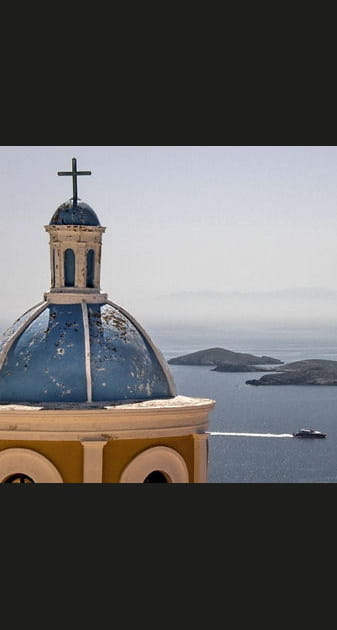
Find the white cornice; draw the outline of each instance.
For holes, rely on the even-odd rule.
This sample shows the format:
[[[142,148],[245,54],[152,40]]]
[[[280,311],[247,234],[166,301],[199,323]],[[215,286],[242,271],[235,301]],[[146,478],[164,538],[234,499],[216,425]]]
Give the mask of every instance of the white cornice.
[[[63,233],[65,234],[70,232],[79,233],[83,232],[102,233],[106,232],[106,227],[100,226],[78,225],[71,225],[73,224],[65,225],[59,225],[53,224],[51,225],[45,225],[44,228],[47,232],[53,234]]]
[[[75,292],[74,290],[70,291],[62,290],[59,291],[54,290],[44,293],[44,299],[50,303],[61,304],[89,303],[102,303],[108,301],[108,296],[106,293],[102,293],[93,290],[92,292],[86,291],[81,291]]]
[[[122,405],[100,409],[94,408],[88,409],[49,409],[19,405],[1,405],[0,410],[0,439],[44,439],[51,440],[82,439],[86,437],[126,438],[171,435],[185,435],[193,433],[202,433],[206,431],[208,426],[208,415],[215,405],[215,401],[208,399],[196,399],[179,396],[174,399],[151,401],[129,405]],[[152,407],[147,404],[156,402]]]

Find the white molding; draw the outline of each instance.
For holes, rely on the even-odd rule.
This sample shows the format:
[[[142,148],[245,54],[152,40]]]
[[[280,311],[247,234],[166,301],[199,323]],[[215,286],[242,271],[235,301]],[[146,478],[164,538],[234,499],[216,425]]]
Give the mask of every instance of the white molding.
[[[57,242],[52,245],[50,241],[50,247],[54,249],[55,255],[55,280],[54,284],[52,288],[54,288],[58,286],[61,286],[61,273],[63,278],[63,262],[61,254],[61,243]]]
[[[87,304],[82,302],[82,310],[84,333],[85,355],[85,366],[87,389],[87,400],[90,404],[92,401],[92,379],[91,374],[90,351],[90,343],[89,326]]]
[[[83,447],[83,483],[102,483],[103,465],[103,449],[108,440],[100,439],[96,440],[94,439],[85,439],[80,441]]]
[[[195,444],[194,452],[195,456],[195,483],[207,483],[208,461],[208,433],[203,433],[201,434],[197,434],[194,436]]]
[[[76,243],[76,250],[74,246],[75,262],[75,287],[78,288],[82,288],[82,289],[86,288],[86,255],[87,243],[83,242],[79,242],[81,243]]]
[[[36,432],[40,434],[52,433],[56,435],[60,433],[71,434],[102,432],[112,432],[129,436],[137,434],[141,431],[145,431],[148,435],[163,430],[178,431],[182,434],[207,431],[208,415],[215,405],[215,401],[208,399],[193,398],[178,396],[174,398],[146,401],[142,403],[124,404],[112,406],[103,406],[75,403],[71,406],[53,405],[22,405],[18,404],[0,405],[0,435],[4,436],[9,431],[13,436],[23,432],[27,434]]]
[[[159,440],[164,437],[178,437],[195,435],[196,427],[191,425],[180,428],[173,427],[171,428],[157,428],[130,430],[127,428],[118,430],[107,427],[103,430],[87,430],[84,428],[77,431],[45,431],[41,430],[33,431],[4,431],[0,430],[0,440],[13,441],[79,441],[87,439],[99,439],[103,436],[110,440],[115,439],[120,439],[124,440],[131,439],[145,439],[150,438]],[[197,427],[199,431],[206,431],[207,425]]]
[[[169,399],[152,400],[141,403],[99,407],[94,404],[74,404],[70,408],[66,408],[61,405],[54,407],[18,404],[0,405],[0,440],[41,440],[50,441],[79,440],[87,438],[106,439],[122,439],[155,438],[201,434],[208,431],[209,415],[216,402],[210,399],[201,399],[179,396]]]
[[[94,287],[99,290],[100,290],[101,277],[101,261],[102,243],[98,243],[95,250],[94,265]]]
[[[76,225],[71,224],[67,225],[61,225],[53,224],[51,225],[45,225],[44,228],[47,233],[49,233],[51,239],[58,240],[58,235],[67,235],[70,239],[73,234],[77,234],[76,238],[79,239],[81,234],[85,234],[84,235],[92,233],[92,235],[98,234],[99,235],[103,234],[106,230],[106,227],[100,226]]]
[[[32,478],[35,483],[63,483],[63,480],[57,468],[45,457],[33,450],[22,448],[9,448],[0,452],[0,482],[4,482],[10,475],[19,473],[24,474]]]
[[[52,290],[44,293],[44,299],[50,303],[61,304],[89,303],[106,303],[108,298],[107,294],[103,293],[99,293],[97,289],[92,289],[91,292],[80,289],[76,292],[72,289],[72,291],[60,290],[56,290]]]
[[[158,446],[147,449],[138,455],[127,465],[122,474],[120,479],[120,483],[143,483],[148,474],[156,470],[161,471],[170,483],[189,483],[189,476],[187,467],[183,458],[178,452],[171,448],[162,446]]]

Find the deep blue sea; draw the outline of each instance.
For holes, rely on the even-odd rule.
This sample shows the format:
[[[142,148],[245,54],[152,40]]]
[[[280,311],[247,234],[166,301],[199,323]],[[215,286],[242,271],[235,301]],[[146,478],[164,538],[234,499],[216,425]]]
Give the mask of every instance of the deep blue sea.
[[[209,436],[209,454],[208,483],[337,483],[337,386],[313,386],[303,385],[258,387],[245,384],[245,380],[262,377],[263,372],[235,373],[212,372],[210,367],[169,365],[179,395],[210,398],[216,400],[216,406],[210,414],[209,431],[214,434]],[[211,347],[220,347],[235,351],[275,357],[285,362],[314,358],[337,360],[337,328],[319,329],[299,329],[233,330],[178,329],[154,327],[147,331],[166,359]],[[292,432],[307,426],[328,433],[324,440],[308,440],[291,437]],[[222,433],[230,433],[234,435],[218,435]]]

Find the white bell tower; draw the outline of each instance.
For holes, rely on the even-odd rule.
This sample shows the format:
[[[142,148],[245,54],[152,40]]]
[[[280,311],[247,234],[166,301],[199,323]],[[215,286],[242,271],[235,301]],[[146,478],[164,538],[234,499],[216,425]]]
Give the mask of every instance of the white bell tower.
[[[107,294],[102,294],[100,285],[102,236],[106,228],[100,226],[97,216],[90,206],[77,198],[77,175],[91,175],[91,171],[77,171],[76,158],[72,158],[72,172],[59,172],[58,175],[68,175],[73,177],[73,197],[58,208],[54,214],[50,223],[44,228],[49,234],[51,277],[51,284],[50,291],[44,294],[45,299],[52,302],[102,302],[107,298]]]

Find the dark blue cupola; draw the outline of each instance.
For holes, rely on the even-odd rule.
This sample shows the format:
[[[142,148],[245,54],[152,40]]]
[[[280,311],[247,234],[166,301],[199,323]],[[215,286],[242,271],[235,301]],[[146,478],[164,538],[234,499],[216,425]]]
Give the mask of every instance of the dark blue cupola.
[[[72,198],[59,206],[53,215],[49,224],[50,225],[75,225],[96,226],[100,225],[97,215],[91,207],[83,201],[79,200],[75,203]]]

